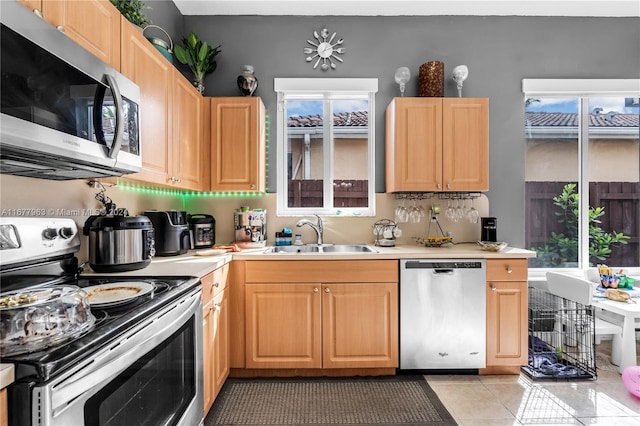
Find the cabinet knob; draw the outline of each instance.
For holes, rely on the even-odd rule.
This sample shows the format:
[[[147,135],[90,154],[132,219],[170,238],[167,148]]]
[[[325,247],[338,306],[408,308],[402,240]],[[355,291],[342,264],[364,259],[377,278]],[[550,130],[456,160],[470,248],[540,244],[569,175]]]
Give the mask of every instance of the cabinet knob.
[[[250,189],[252,189],[252,190],[256,188],[256,185],[254,184],[250,184]]]
[[[213,307],[214,311],[220,311],[221,307],[221,304],[217,303],[213,305],[215,306]]]
[[[176,181],[179,183],[181,182],[181,178],[179,177],[175,179],[177,180]]]
[[[441,189],[442,187],[443,186],[439,183],[436,185],[437,189]]]
[[[318,293],[319,291],[319,290],[317,287],[313,289],[314,294],[315,293]]]
[[[449,182],[447,185],[447,189],[451,189],[451,185]]]
[[[219,283],[217,282],[215,282],[213,286],[215,287],[219,287]]]
[[[492,291],[496,291],[496,289],[495,285],[491,284],[490,283],[490,288]]]
[[[506,272],[509,274],[511,274],[513,271],[511,267],[509,266],[506,267]]]
[[[330,289],[327,287],[325,287],[324,292],[326,293],[330,293]]]
[[[59,25],[60,26],[56,26],[56,29],[63,34],[65,34],[65,30],[64,27]]]
[[[42,11],[38,9],[34,9],[33,12],[33,13],[41,19],[45,19],[43,17]]]

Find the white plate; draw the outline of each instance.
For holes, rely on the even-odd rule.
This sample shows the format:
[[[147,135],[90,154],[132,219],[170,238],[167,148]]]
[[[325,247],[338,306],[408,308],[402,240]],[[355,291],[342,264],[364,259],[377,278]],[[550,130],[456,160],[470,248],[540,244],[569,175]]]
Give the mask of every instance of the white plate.
[[[155,287],[150,283],[139,281],[141,282],[120,282],[93,286],[82,288],[87,294],[87,302],[93,307],[108,307],[128,303],[154,290]]]

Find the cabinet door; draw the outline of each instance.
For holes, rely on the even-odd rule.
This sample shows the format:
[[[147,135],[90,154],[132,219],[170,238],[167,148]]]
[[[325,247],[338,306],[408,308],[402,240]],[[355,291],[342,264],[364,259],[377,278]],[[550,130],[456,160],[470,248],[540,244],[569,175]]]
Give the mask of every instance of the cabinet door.
[[[213,342],[213,400],[216,398],[229,374],[230,369],[229,324],[229,306],[228,302],[227,291],[222,291],[216,295],[213,301],[213,331],[214,335]]]
[[[211,98],[211,172],[211,191],[246,191],[265,192],[265,108],[260,98],[254,97],[234,97],[232,98]]]
[[[397,285],[389,283],[351,283],[345,284],[334,283],[323,285],[323,368],[357,368],[398,367],[398,338]]]
[[[107,0],[43,0],[42,5],[42,10],[45,20],[58,28],[62,29],[67,36],[106,63],[119,70],[121,66],[120,44],[121,30],[121,13]]]
[[[209,411],[214,399],[214,384],[213,380],[214,372],[214,320],[213,303],[211,302],[203,307],[203,389],[205,414]]]
[[[321,302],[320,285],[312,284],[249,284],[245,285],[246,321],[246,368],[318,368],[322,367],[321,350]]]
[[[387,110],[386,167],[387,192],[408,191],[439,191],[442,187],[442,98],[395,98]]]
[[[37,14],[42,15],[42,0],[16,0],[19,1],[17,2],[22,4],[30,10],[36,13]]]
[[[489,187],[489,172],[488,168],[489,160],[488,125],[488,99],[462,98],[443,98],[442,148],[443,168],[443,191],[487,191]]]
[[[486,294],[487,306],[487,366],[518,366],[527,364],[527,302],[527,281],[488,281]]]
[[[207,162],[207,156],[205,152],[203,141],[203,98],[193,85],[185,79],[179,71],[174,70],[174,89],[173,128],[174,132],[173,139],[173,154],[171,159],[172,171],[171,175],[176,185],[182,188],[203,191],[208,190],[209,184],[205,179],[204,167]]]
[[[141,93],[140,116],[142,155],[142,172],[127,176],[133,179],[160,184],[168,184],[170,153],[170,138],[172,127],[172,94],[171,85],[173,81],[174,71],[173,65],[131,24],[125,20],[122,24],[122,73],[138,85]]]

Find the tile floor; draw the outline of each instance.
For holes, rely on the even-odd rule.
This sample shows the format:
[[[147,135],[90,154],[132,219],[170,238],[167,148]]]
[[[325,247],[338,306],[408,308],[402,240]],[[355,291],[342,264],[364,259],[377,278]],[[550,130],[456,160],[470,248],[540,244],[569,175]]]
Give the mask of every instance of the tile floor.
[[[489,426],[497,425],[640,425],[640,399],[635,397],[627,391],[616,368],[608,362],[610,353],[610,341],[597,345],[597,355],[598,375],[597,380],[566,381],[534,380],[523,374],[519,376],[476,376],[430,375],[426,376],[428,382],[460,426],[475,425]]]

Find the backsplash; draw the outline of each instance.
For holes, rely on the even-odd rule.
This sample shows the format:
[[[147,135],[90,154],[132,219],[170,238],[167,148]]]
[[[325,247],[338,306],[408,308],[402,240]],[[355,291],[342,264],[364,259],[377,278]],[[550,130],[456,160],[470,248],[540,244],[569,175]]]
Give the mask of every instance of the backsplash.
[[[191,214],[201,213],[213,215],[216,221],[216,244],[228,244],[234,240],[233,210],[243,205],[267,210],[267,245],[274,245],[275,233],[287,227],[300,234],[305,243],[315,242],[315,232],[309,227],[296,228],[295,224],[301,217],[276,217],[276,193],[256,195],[250,197],[198,195],[174,195],[167,191],[151,191],[119,188],[105,184],[107,196],[120,208],[127,208],[132,216],[141,214],[146,210],[185,210]],[[89,185],[86,180],[61,182],[0,175],[0,191],[2,195],[0,206],[2,216],[44,216],[73,218],[80,230],[88,216],[99,213],[103,205],[94,198],[99,190]],[[362,243],[373,244],[375,240],[373,229],[376,221],[382,219],[394,219],[394,211],[400,202],[391,194],[377,193],[376,198],[376,217],[324,217],[324,240],[328,243]],[[455,242],[474,242],[480,238],[480,222],[473,224],[464,220],[454,224],[444,216],[447,201],[434,199],[418,201],[427,211],[433,202],[441,204],[442,212],[439,216],[439,222],[444,232],[451,232]],[[397,240],[397,244],[416,244],[411,237],[427,238],[428,216],[419,223],[405,223],[399,225],[403,233]],[[483,217],[489,214],[489,201],[484,195],[474,201],[474,206]],[[82,262],[88,258],[86,242],[78,256]],[[437,226],[432,223],[430,234],[435,236]]]

